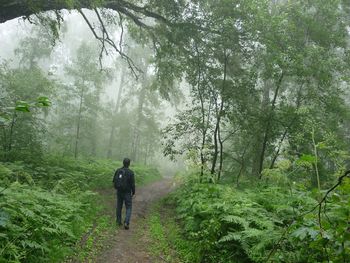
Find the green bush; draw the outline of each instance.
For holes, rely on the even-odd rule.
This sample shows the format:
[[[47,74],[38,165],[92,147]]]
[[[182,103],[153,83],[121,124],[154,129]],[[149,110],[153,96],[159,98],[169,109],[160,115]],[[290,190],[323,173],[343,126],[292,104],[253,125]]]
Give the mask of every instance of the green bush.
[[[266,262],[267,258],[272,262],[326,262],[329,258],[334,262],[344,262],[343,260],[350,257],[348,223],[350,213],[349,182],[345,183],[328,201],[326,211],[326,216],[322,216],[323,229],[321,230],[318,222],[317,211],[309,212],[318,202],[312,197],[312,193],[292,189],[277,187],[259,187],[244,191],[240,191],[230,186],[205,183],[192,183],[182,186],[171,198],[177,207],[178,216],[181,220],[185,235],[189,240],[197,242],[200,252],[200,258],[198,262]]]
[[[97,214],[91,204],[95,198],[93,192],[82,192],[78,195],[64,195],[48,191],[41,188],[20,184],[15,182],[5,189],[0,189],[2,193],[0,199],[0,260],[8,262],[54,262],[62,260],[68,254],[72,252],[70,248],[78,241],[82,233],[91,225],[92,218]]]

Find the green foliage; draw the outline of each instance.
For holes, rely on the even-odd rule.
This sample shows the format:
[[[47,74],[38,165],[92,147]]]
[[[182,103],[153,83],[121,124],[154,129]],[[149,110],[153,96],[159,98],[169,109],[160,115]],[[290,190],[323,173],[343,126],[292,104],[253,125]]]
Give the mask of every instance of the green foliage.
[[[150,247],[150,252],[157,257],[161,256],[170,262],[192,263],[199,262],[199,251],[196,242],[186,240],[183,236],[183,232],[176,221],[176,217],[173,208],[168,206],[166,198],[152,208],[150,218],[148,222],[149,228],[149,233],[153,244]]]
[[[324,1],[217,0],[179,1],[171,0],[119,1],[118,5],[102,0],[83,1],[60,0],[56,1],[28,1],[19,9],[38,13],[32,22],[38,22],[45,27],[35,27],[15,51],[19,65],[16,69],[6,62],[0,66],[0,184],[0,257],[5,261],[61,261],[91,221],[93,203],[90,189],[110,187],[113,170],[121,165],[112,162],[77,158],[103,156],[122,158],[127,155],[147,163],[157,150],[160,124],[156,109],[160,105],[159,94],[168,99],[179,81],[189,86],[187,105],[164,130],[165,154],[171,157],[184,154],[194,170],[187,185],[173,196],[188,243],[179,241],[178,251],[183,251],[181,246],[197,244],[195,251],[186,250],[183,261],[203,262],[345,262],[349,257],[349,181],[345,181],[329,198],[318,216],[317,209],[311,211],[323,193],[344,169],[349,160],[349,46],[349,2],[344,0]],[[100,24],[103,32],[91,21],[96,34],[108,38],[101,41],[102,47],[83,42],[74,57],[64,57],[69,61],[62,73],[69,84],[51,80],[55,70],[46,73],[40,66],[40,60],[49,56],[58,37],[63,16],[61,12],[39,12],[51,6],[55,8],[118,7],[120,17],[115,17],[112,11],[98,9],[104,22]],[[98,63],[109,50],[113,35],[110,31],[113,24],[122,25],[125,16],[129,34],[145,46],[137,46],[131,41],[114,46],[124,52],[130,48],[129,68],[134,68],[132,61],[144,72],[137,81],[124,81],[125,71],[120,71],[118,103],[105,104],[101,99],[108,77]],[[169,253],[173,245],[164,237],[172,232],[163,227],[160,217],[152,216],[151,221],[153,237],[161,242],[158,251]],[[138,185],[158,179],[160,174],[154,169],[139,165],[134,165]],[[226,182],[231,182],[235,175],[237,187],[240,180],[249,185],[249,190],[241,191],[226,185],[215,185],[222,175]],[[49,118],[47,108],[51,102],[55,98]],[[154,55],[146,46],[149,42],[154,47]],[[15,4],[4,7],[11,11],[19,5]],[[47,152],[61,154],[47,156]],[[90,237],[88,247],[94,241]],[[311,190],[317,185],[318,191]]]
[[[181,221],[181,225],[184,229],[183,233],[187,239],[197,243],[200,251],[200,262],[265,262],[271,251],[272,255],[269,260],[273,262],[321,262],[326,261],[327,257],[334,262],[341,262],[345,258],[349,257],[349,248],[347,228],[347,219],[349,215],[349,192],[344,191],[349,188],[348,181],[327,201],[327,205],[321,216],[322,230],[318,222],[317,210],[310,212],[318,202],[310,194],[294,187],[262,186],[243,191],[223,185],[190,183],[184,186],[172,196],[173,204],[177,206],[176,210]]]
[[[60,262],[74,253],[78,258],[83,259],[92,255],[90,249],[95,249],[91,242],[95,243],[95,239],[108,227],[111,221],[107,218],[99,215],[96,222],[97,215],[101,213],[100,198],[96,193],[90,192],[93,190],[107,188],[112,188],[112,180],[115,169],[122,165],[118,162],[113,162],[106,160],[77,160],[67,157],[63,158],[58,156],[48,156],[39,162],[33,163],[18,162],[14,163],[0,163],[0,262]],[[137,185],[147,184],[162,177],[157,169],[141,165],[132,165],[135,172]],[[83,250],[76,246],[78,242],[87,232],[92,233]]]
[[[1,142],[0,155],[0,160],[10,161],[19,160],[24,161],[32,158],[33,154],[38,159],[42,154],[42,140],[39,138],[46,132],[45,117],[48,107],[52,104],[49,98],[54,92],[55,83],[46,77],[43,71],[39,67],[11,69],[4,66],[0,68],[0,84],[3,90],[4,98],[0,103],[0,125],[1,133],[0,138]]]
[[[1,216],[1,226],[0,259],[15,262],[27,262],[60,261],[68,254],[72,252],[70,247],[78,240],[84,231],[90,227],[90,222],[96,211],[91,205],[92,200],[95,199],[93,192],[83,192],[78,195],[63,195],[33,186],[19,184],[15,182],[11,184],[8,188],[2,190],[2,194],[0,198]]]
[[[154,167],[144,165],[136,164],[131,167],[132,170],[134,171],[135,175],[136,184],[141,185],[145,185],[158,180],[162,177],[159,171]]]
[[[289,241],[299,253],[292,253],[288,251],[288,246],[285,242],[280,249],[276,252],[275,258],[290,259],[301,261],[318,262],[325,262],[328,260],[334,262],[345,262],[350,256],[350,237],[348,227],[348,221],[350,214],[350,179],[348,178],[331,197],[327,200],[327,204],[321,209],[321,227],[317,213],[308,214],[302,218],[300,218],[291,226],[290,231]]]

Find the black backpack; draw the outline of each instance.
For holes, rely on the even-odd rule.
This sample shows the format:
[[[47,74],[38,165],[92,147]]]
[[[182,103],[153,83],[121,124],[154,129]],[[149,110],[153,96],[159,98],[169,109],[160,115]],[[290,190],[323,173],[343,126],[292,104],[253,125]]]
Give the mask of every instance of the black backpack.
[[[128,177],[126,172],[124,168],[122,168],[117,170],[114,176],[114,188],[120,191],[126,191],[128,188]]]

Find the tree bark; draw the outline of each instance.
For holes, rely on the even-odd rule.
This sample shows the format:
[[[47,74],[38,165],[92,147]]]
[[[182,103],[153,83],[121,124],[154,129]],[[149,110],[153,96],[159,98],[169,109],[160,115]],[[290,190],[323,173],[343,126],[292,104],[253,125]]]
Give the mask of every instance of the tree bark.
[[[31,1],[25,0],[16,0],[8,1],[4,0],[0,2],[0,23],[2,23],[15,18],[22,17],[27,17],[41,12],[52,11],[56,12],[65,9],[69,10],[85,8],[89,9],[100,8],[105,8],[117,11],[132,19],[134,23],[140,26],[147,26],[142,21],[142,16],[153,18],[164,23],[170,24],[164,17],[150,10],[145,6],[140,6],[124,0],[114,0],[97,2],[93,0],[68,1],[64,0],[35,0]]]

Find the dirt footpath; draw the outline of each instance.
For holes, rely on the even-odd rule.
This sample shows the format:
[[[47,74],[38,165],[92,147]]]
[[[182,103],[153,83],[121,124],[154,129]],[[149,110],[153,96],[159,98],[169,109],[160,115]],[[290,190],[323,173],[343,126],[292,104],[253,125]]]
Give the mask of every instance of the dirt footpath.
[[[115,228],[115,234],[111,241],[110,239],[108,242],[109,247],[97,258],[97,262],[126,263],[150,263],[159,261],[151,258],[147,251],[147,245],[149,242],[146,237],[141,234],[144,233],[145,222],[147,219],[147,212],[150,205],[160,198],[165,196],[174,189],[175,185],[171,179],[164,179],[162,180],[143,187],[136,188],[136,194],[133,199],[132,215],[129,230],[125,230],[122,228]],[[115,195],[114,190],[102,193],[104,194],[111,212],[115,217]],[[123,219],[125,215],[125,207],[123,207]]]

